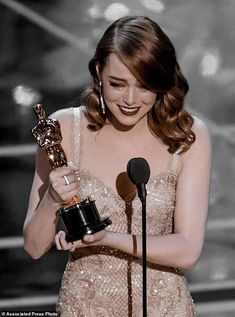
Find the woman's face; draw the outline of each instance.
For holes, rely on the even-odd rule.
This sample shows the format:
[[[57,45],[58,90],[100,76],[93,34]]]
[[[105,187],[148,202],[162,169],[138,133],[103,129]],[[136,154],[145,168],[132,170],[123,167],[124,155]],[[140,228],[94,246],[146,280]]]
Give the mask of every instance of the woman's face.
[[[105,102],[111,113],[111,123],[113,120],[120,125],[126,127],[130,127],[135,125],[142,120],[146,119],[146,115],[151,109],[156,99],[156,94],[148,90],[139,83],[129,70],[120,60],[115,54],[110,54],[101,75],[101,79],[103,83],[103,94]]]

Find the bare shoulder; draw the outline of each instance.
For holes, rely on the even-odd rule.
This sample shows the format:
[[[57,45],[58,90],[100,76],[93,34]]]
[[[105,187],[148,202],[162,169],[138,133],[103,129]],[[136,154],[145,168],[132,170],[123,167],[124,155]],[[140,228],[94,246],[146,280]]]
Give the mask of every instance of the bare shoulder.
[[[50,115],[50,118],[58,120],[61,126],[62,130],[69,130],[73,127],[74,123],[74,119],[75,117],[78,113],[81,115],[83,111],[81,107],[72,108],[74,107],[67,107],[69,108],[65,108],[58,110]]]
[[[71,136],[73,135],[74,131],[74,113],[73,108],[64,108],[59,110],[58,110],[50,115],[50,118],[53,119],[57,120],[59,123],[60,128],[62,136],[62,146],[67,154],[71,153]]]
[[[183,153],[182,158],[183,162],[186,163],[187,161],[191,161],[191,162],[195,161],[197,162],[203,160],[203,159],[210,160],[211,154],[211,139],[209,130],[207,124],[202,120],[197,117],[193,117],[194,119],[194,123],[192,129],[195,134],[196,139],[195,140],[195,141],[186,152]]]
[[[74,115],[75,116],[79,114],[79,115],[84,117],[84,110],[82,106],[78,106],[80,107],[71,107],[60,109],[50,115],[50,117],[58,120],[62,122],[68,122],[74,119]]]
[[[201,119],[195,116],[193,116],[194,121],[193,126],[193,130],[196,131],[203,131],[208,134],[209,134],[209,130],[208,127],[205,122]]]
[[[69,120],[71,120],[73,116],[73,108],[62,108],[64,109],[60,109],[50,115],[50,118],[59,120],[59,121],[63,122]]]
[[[196,138],[195,142],[192,146],[192,148],[201,147],[210,147],[211,145],[210,134],[209,129],[205,122],[197,117],[194,116],[193,119],[194,119],[194,123],[192,129],[195,134]]]

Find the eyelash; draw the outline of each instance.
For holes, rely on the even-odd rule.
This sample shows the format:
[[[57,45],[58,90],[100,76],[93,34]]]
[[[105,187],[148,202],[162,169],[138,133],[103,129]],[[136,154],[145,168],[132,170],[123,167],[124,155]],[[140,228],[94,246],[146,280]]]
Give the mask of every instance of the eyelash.
[[[120,83],[110,82],[109,81],[109,85],[115,88],[121,88],[125,87],[125,85]],[[147,90],[147,88],[141,85],[137,86],[137,88],[139,88],[143,90]]]
[[[148,90],[145,86],[141,85],[140,85],[137,87],[143,90]]]
[[[115,88],[119,88],[124,87],[124,85],[119,83],[111,82],[109,82],[109,85]]]

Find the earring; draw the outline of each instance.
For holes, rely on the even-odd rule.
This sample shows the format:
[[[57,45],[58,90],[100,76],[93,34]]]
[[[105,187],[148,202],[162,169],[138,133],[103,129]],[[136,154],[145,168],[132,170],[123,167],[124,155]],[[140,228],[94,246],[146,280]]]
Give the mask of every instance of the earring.
[[[102,92],[102,82],[100,79],[99,84],[99,88],[100,102],[101,107],[102,111],[103,116],[105,113],[105,106],[103,97]]]

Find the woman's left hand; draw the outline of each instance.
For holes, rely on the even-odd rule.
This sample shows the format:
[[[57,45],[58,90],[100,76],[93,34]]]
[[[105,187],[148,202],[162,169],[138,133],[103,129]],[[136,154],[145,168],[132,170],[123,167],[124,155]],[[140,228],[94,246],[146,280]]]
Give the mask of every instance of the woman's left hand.
[[[77,240],[73,242],[67,242],[66,239],[66,234],[64,231],[60,231],[56,234],[55,238],[55,242],[57,250],[68,250],[72,252],[77,248],[85,247],[95,245],[103,245],[104,240],[107,232],[106,230],[103,230],[96,233],[88,235],[85,235],[81,240]]]

